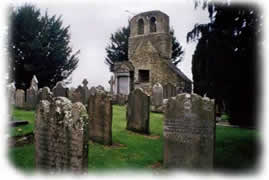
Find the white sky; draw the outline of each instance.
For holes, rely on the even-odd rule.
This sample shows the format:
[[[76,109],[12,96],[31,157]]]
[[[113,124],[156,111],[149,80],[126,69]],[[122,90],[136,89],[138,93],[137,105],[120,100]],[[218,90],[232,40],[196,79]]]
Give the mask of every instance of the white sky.
[[[43,11],[48,10],[49,15],[62,15],[62,20],[65,25],[70,25],[71,39],[71,45],[75,51],[80,49],[79,61],[78,68],[72,73],[72,82],[69,86],[77,87],[82,82],[83,78],[87,78],[89,82],[88,87],[102,85],[109,89],[108,82],[110,78],[111,74],[107,65],[104,63],[106,54],[105,49],[106,45],[110,43],[110,35],[115,32],[119,28],[128,24],[128,19],[132,17],[132,13],[136,14],[146,11],[156,10],[160,10],[165,13],[170,17],[170,25],[174,28],[176,37],[185,50],[185,56],[183,61],[178,67],[192,80],[191,65],[191,59],[196,43],[186,44],[186,34],[193,28],[195,23],[203,23],[208,22],[208,17],[207,10],[203,11],[199,9],[195,10],[193,1],[189,0],[183,0],[178,2],[172,1],[160,1],[152,0],[148,1],[132,0],[127,1],[97,1],[85,2],[79,1],[75,3],[70,2],[52,3],[47,1],[40,3],[33,3]],[[128,10],[131,14],[125,11]]]

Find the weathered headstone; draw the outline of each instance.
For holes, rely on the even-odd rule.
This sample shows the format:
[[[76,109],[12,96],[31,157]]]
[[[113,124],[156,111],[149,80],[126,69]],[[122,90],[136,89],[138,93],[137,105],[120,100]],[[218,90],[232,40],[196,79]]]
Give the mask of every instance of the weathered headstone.
[[[60,81],[56,83],[56,85],[52,90],[54,97],[62,96],[63,97],[68,97],[68,89],[64,87],[64,85],[62,81]]]
[[[66,171],[81,172],[87,170],[88,162],[88,120],[87,113],[86,109],[82,103],[76,103],[72,104],[71,101],[64,97],[55,97],[52,102],[45,100],[41,100],[37,108],[36,115],[34,134],[35,138],[35,158],[36,168],[41,170],[54,171]]]
[[[128,95],[122,94],[117,94],[117,104],[120,105],[125,105],[127,103],[128,99]]]
[[[82,101],[84,105],[87,105],[88,103],[89,93],[88,92],[89,90],[87,85],[88,83],[87,79],[84,79],[82,83],[83,85],[82,90],[81,94],[82,92],[82,97],[83,101]]]
[[[138,88],[131,92],[128,97],[128,103],[126,116],[127,120],[127,129],[133,131],[142,133],[147,134],[149,134],[149,122],[150,102],[150,97],[146,94],[145,94],[141,88]]]
[[[8,101],[10,104],[14,105],[15,103],[15,97],[16,89],[14,81],[13,83],[9,84],[7,87]]]
[[[30,87],[31,87],[37,91],[38,91],[38,81],[35,75],[34,75],[31,81],[31,83]]]
[[[207,98],[203,98],[196,94],[187,94],[183,93],[169,99],[168,102],[165,113],[164,128],[164,166],[168,168],[202,169],[212,169],[214,160],[215,140],[215,124],[214,101]]]
[[[84,100],[83,97],[82,93],[83,95],[83,90],[82,86],[79,85],[77,89],[76,88],[74,92],[73,90],[71,101],[74,103],[75,102],[79,102],[83,103]]]
[[[88,109],[89,123],[89,138],[92,140],[101,144],[107,145],[111,145],[112,143],[112,109],[111,98],[106,92],[102,91],[98,91],[91,88],[91,93],[89,99]]]
[[[152,89],[152,105],[157,106],[158,106],[162,105],[163,99],[163,88],[161,84],[159,83],[158,83],[154,85]]]
[[[27,88],[26,95],[26,99],[25,108],[28,109],[35,109],[38,102],[38,89],[36,89],[32,87],[31,86],[28,90]]]
[[[152,89],[151,104],[151,111],[156,112],[163,112],[163,88],[161,84],[160,83],[156,83],[153,87]]]
[[[74,93],[76,89],[74,87],[70,87],[67,93],[68,96],[66,97],[72,101],[73,97],[73,93]]]
[[[40,100],[45,100],[52,101],[53,97],[53,95],[49,88],[50,87],[44,87],[40,89],[39,88],[38,95],[38,102],[42,101]]]
[[[20,108],[24,108],[25,106],[25,94],[24,90],[20,89],[18,89],[16,90],[15,99],[15,106]]]
[[[169,83],[167,83],[163,88],[163,98],[168,99],[168,98],[176,96],[177,92],[176,94],[176,87],[173,85]]]
[[[91,87],[89,91],[89,96],[91,96],[95,95],[97,91],[95,87]]]

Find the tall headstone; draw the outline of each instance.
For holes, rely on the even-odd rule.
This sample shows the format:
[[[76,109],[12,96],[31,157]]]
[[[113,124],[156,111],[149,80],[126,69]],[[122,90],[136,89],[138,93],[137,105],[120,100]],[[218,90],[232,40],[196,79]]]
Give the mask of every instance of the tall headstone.
[[[102,91],[95,90],[91,87],[91,93],[89,99],[88,109],[89,123],[89,138],[95,142],[106,145],[111,145],[112,143],[112,109],[111,98],[106,92]]]
[[[202,169],[204,170],[208,169],[209,170],[213,168],[214,159],[215,143],[215,124],[214,101],[207,98],[203,98],[196,94],[189,94],[183,93],[169,99],[167,105],[165,113],[164,126],[164,166],[168,168]]]
[[[87,84],[88,86],[88,82],[86,78],[85,78],[82,83],[83,85],[82,90],[82,94],[83,104],[87,105],[89,96],[89,90]]]
[[[146,134],[149,134],[149,125],[150,101],[150,97],[146,94],[145,94],[141,88],[137,88],[130,93],[128,97],[128,103],[126,116],[127,120],[127,129],[133,131]]]
[[[31,86],[28,90],[27,88],[26,95],[26,99],[25,108],[28,109],[35,109],[38,102],[38,89],[36,89],[32,87]]]
[[[15,106],[19,108],[24,108],[25,106],[25,94],[24,90],[20,89],[18,89],[16,90],[15,99]]]
[[[26,99],[25,108],[28,109],[35,109],[38,102],[38,81],[35,75],[34,75],[31,81],[31,86],[26,91]]]
[[[54,97],[62,96],[63,97],[68,97],[68,92],[67,88],[64,87],[64,83],[61,81],[60,81],[56,83],[56,85],[52,90]]]
[[[38,91],[38,81],[35,75],[34,75],[31,81],[31,83],[30,87],[31,87],[37,91]]]
[[[9,84],[7,87],[8,101],[10,104],[14,105],[15,103],[15,97],[16,89],[14,81],[13,83]]]
[[[176,96],[177,92],[176,91],[176,87],[170,83],[167,83],[163,88],[163,98],[168,99],[168,98]]]
[[[160,83],[156,83],[153,87],[152,89],[151,106],[151,111],[156,112],[163,112],[163,88],[161,84]]]
[[[36,168],[41,170],[52,171],[68,171],[79,172],[86,171],[88,166],[88,118],[86,109],[82,103],[71,103],[71,101],[64,97],[55,97],[52,102],[45,100],[41,100],[37,108],[36,114],[34,134],[35,142],[35,160]]]

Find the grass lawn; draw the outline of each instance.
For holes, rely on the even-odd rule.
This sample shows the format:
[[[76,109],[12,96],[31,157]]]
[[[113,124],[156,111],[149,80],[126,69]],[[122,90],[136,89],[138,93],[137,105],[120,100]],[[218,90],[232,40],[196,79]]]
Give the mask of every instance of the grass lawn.
[[[137,168],[138,169],[149,170],[162,163],[163,149],[163,137],[162,133],[163,129],[163,114],[150,113],[150,129],[151,135],[149,136],[140,135],[126,130],[125,107],[115,105],[113,108],[112,135],[113,147],[105,146],[95,143],[89,142],[89,171],[94,171]],[[256,130],[243,129],[227,127],[217,126],[216,131],[216,143],[215,164],[215,168],[219,170],[244,170],[255,167],[257,164],[257,158],[260,152],[257,151],[257,138],[258,134]],[[34,170],[34,147],[32,144],[19,147],[10,148],[9,155],[11,162],[17,167],[24,170]],[[30,124],[24,127],[21,127],[21,131],[17,132],[16,128],[12,128],[11,135],[20,135],[24,133],[28,133],[32,131],[34,124],[34,112],[30,111],[25,111],[14,109],[13,114],[17,119],[30,120]]]

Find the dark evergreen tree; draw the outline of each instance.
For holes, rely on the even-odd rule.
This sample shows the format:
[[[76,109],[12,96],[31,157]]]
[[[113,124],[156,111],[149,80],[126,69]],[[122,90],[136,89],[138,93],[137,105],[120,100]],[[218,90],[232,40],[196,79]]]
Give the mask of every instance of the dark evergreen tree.
[[[106,64],[108,64],[111,70],[115,62],[127,61],[128,59],[128,39],[130,35],[130,28],[128,25],[127,27],[123,27],[117,31],[113,34],[111,34],[110,40],[110,44],[106,47],[106,51],[107,55],[105,59]],[[172,37],[172,52],[171,61],[176,65],[180,62],[182,61],[183,57],[184,54],[183,49],[179,42],[177,40],[174,34],[174,31],[171,27],[170,33]]]
[[[56,17],[56,15],[49,17],[46,11],[44,16],[41,15],[40,10],[33,5],[29,4],[25,4],[25,5],[12,9],[10,16],[10,25],[8,45],[9,55],[9,67],[11,79],[14,80],[17,88],[26,89],[30,86],[30,82],[33,76],[36,75],[39,82],[39,87],[47,86],[51,88],[59,81],[68,78],[77,66],[79,50],[75,54],[70,46],[70,41],[69,26],[65,27],[63,25],[61,17]]]
[[[257,7],[253,5],[239,5],[229,4],[225,3],[215,3],[203,4],[208,10],[210,19],[210,23],[196,25],[191,32],[187,34],[188,41],[193,40],[199,40],[192,61],[192,67],[194,86],[194,92],[202,95],[207,94],[208,97],[215,98],[218,105],[225,101],[226,109],[231,116],[230,123],[244,126],[253,126],[257,123],[256,118],[257,99],[259,91],[257,83],[259,75],[257,69],[259,61],[258,53],[259,51],[261,29],[262,27],[261,18]]]

